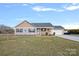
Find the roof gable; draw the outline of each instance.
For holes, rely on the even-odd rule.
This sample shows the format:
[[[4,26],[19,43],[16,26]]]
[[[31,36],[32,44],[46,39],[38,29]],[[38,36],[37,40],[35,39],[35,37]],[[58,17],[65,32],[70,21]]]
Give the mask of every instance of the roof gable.
[[[15,27],[32,27],[32,26],[29,22],[25,20],[25,21],[22,22]]]

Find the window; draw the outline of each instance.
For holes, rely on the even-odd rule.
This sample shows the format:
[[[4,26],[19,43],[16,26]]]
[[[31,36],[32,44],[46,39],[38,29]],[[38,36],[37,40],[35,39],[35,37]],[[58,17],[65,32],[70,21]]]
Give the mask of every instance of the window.
[[[23,32],[23,29],[19,29],[19,32]]]
[[[46,31],[46,28],[41,28],[41,31]]]
[[[16,29],[16,32],[19,32],[19,29]]]
[[[35,32],[35,29],[33,28],[28,29],[29,32]]]
[[[40,30],[40,28],[37,28],[38,33]]]
[[[16,29],[16,32],[23,32],[23,29]]]
[[[26,28],[24,31],[25,32],[27,32]]]

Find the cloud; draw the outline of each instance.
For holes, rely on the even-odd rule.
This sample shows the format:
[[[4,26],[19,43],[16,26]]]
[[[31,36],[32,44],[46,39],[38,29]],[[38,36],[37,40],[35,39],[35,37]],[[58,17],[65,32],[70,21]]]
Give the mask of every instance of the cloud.
[[[70,7],[66,7],[65,9],[70,10],[70,11],[79,9],[79,6],[68,6]]]
[[[21,6],[27,6],[35,4],[36,3],[22,3]]]
[[[29,4],[25,3],[23,4],[21,5],[23,6],[27,6]]]
[[[8,8],[18,6],[27,6],[31,4],[27,3],[17,3],[19,4],[14,3],[12,4],[4,4],[4,7]]]
[[[63,8],[70,11],[78,10],[79,9],[79,5],[75,4],[70,4],[72,5],[69,5]]]
[[[58,12],[62,12],[64,10],[60,10],[53,8],[52,8],[41,6],[36,6],[32,8],[33,10],[38,12],[43,11],[53,11]]]

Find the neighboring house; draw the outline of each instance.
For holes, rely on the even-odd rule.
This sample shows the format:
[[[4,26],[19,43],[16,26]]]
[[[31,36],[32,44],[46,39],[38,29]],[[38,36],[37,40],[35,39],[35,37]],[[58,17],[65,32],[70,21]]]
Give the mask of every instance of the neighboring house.
[[[23,21],[22,23],[18,24],[15,28],[15,35],[53,35],[54,31],[56,35],[57,34],[59,33],[57,32],[61,33],[58,31],[59,29],[60,30],[58,25],[58,29],[57,27],[58,30],[55,30],[56,28],[56,26],[54,26],[50,23],[30,23],[27,21]]]
[[[54,35],[63,35],[64,33],[64,27],[60,26],[54,26],[54,30],[52,31],[56,34]]]

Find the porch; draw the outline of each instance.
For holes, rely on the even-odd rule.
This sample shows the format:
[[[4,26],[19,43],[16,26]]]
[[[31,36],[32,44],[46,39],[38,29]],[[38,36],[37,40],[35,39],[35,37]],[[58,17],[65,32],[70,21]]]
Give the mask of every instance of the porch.
[[[29,28],[16,28],[15,30],[15,34],[18,35],[51,35],[51,32],[52,28],[37,28],[31,27]]]
[[[37,28],[37,31],[38,35],[47,35],[45,36],[50,35],[51,35],[51,32],[52,28]]]

